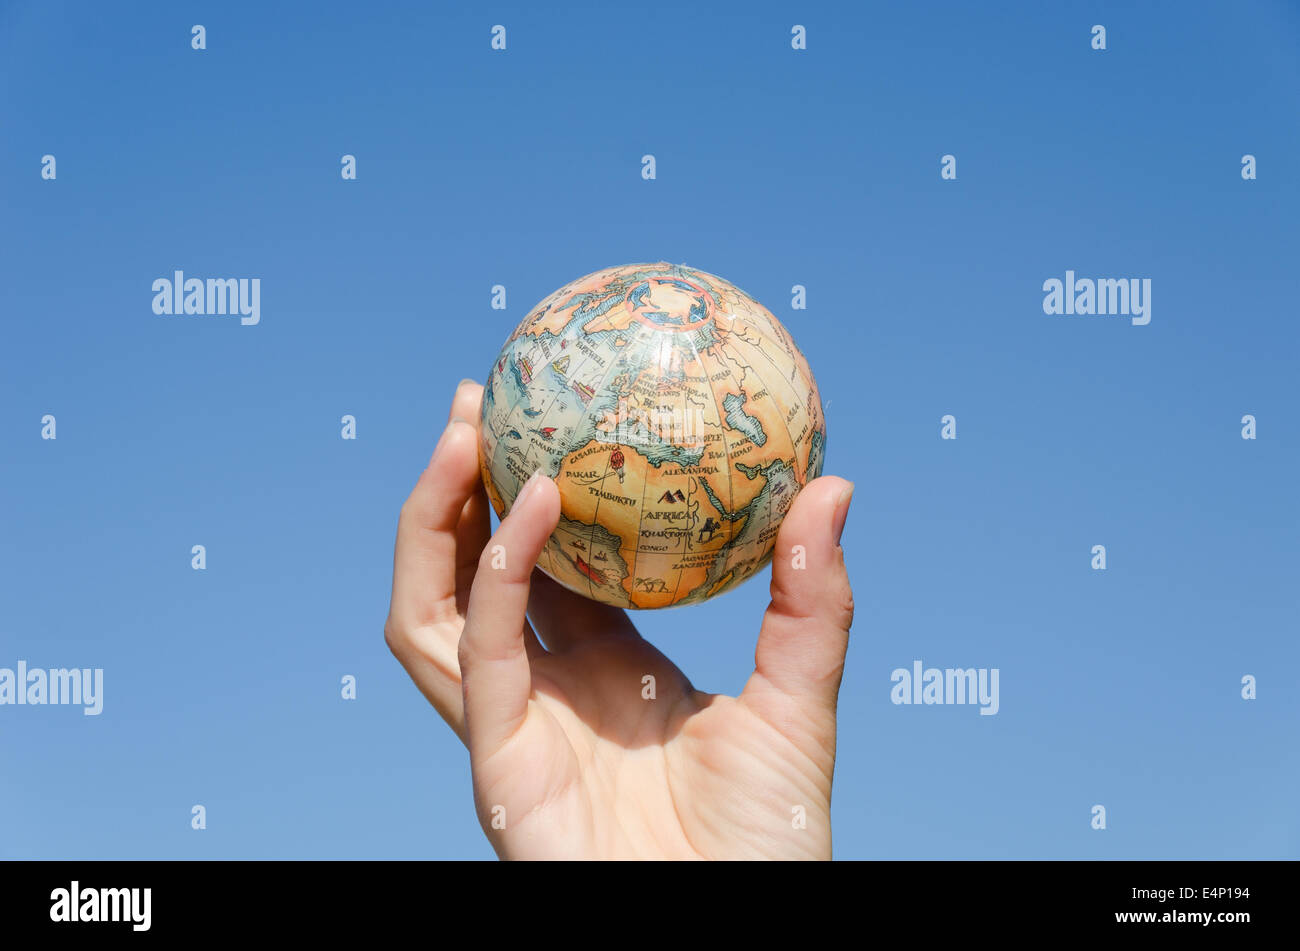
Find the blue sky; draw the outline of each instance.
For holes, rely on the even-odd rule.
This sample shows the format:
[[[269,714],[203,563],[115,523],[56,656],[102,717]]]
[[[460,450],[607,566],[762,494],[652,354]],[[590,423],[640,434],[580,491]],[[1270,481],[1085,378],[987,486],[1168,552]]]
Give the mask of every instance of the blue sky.
[[[774,4],[766,3],[431,6],[4,3],[0,15],[0,666],[104,667],[103,715],[62,707],[0,707],[0,858],[491,857],[472,810],[467,756],[383,644],[397,510],[428,457],[457,380],[483,377],[511,328],[539,300],[575,277],[615,264],[669,259],[727,277],[782,318],[809,359],[828,407],[827,469],[858,485],[844,538],[858,609],[843,688],[833,817],[839,858],[1239,858],[1300,856],[1297,446],[1300,13],[1292,3],[1169,4]],[[734,694],[749,676],[767,582],[758,579],[706,605],[637,616],[644,633],[705,689]],[[191,276],[261,278],[261,324],[153,315],[151,283],[179,268]],[[1042,283],[1070,269],[1082,276],[1152,280],[1152,323],[1044,315]],[[1000,669],[1000,708],[892,705],[890,672],[913,664]],[[357,156],[357,181],[340,180],[341,155]],[[807,26],[808,50],[790,49],[792,24]],[[508,311],[490,309],[492,285],[507,286]],[[957,156],[957,180],[940,180],[941,155]],[[358,700],[339,699],[342,675],[357,677]],[[508,28],[505,53],[488,48],[495,23]],[[208,829],[190,829],[192,804],[207,806]],[[1092,24],[1107,26],[1107,50],[1090,49]],[[207,50],[190,49],[191,25],[207,27]],[[356,416],[358,439],[340,439],[341,415]],[[190,569],[192,545],[207,546],[207,570]],[[1240,439],[1242,415],[1257,417],[1258,439]],[[656,155],[658,180],[641,180],[644,153]],[[807,310],[790,309],[792,285],[807,287]],[[58,439],[40,439],[43,415],[56,415]],[[958,439],[940,440],[943,415],[956,416]],[[1241,699],[1242,676],[1258,677],[1258,699]],[[1107,570],[1090,569],[1094,544],[1107,546]],[[1094,804],[1107,807],[1107,830],[1089,827]],[[1240,176],[1245,153],[1257,156],[1258,180]],[[57,179],[41,180],[44,154],[56,156]]]

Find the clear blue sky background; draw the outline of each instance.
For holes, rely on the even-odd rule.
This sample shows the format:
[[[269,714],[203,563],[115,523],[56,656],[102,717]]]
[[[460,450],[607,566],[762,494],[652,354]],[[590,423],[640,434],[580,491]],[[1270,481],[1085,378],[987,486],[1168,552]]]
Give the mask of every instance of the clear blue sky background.
[[[813,366],[828,405],[828,469],[858,484],[844,540],[859,609],[843,687],[834,813],[838,857],[1300,857],[1298,399],[1300,14],[1292,3],[819,4],[815,3],[495,4],[17,4],[0,9],[0,665],[104,667],[107,698],[98,719],[71,708],[0,707],[0,857],[490,857],[471,805],[467,756],[387,651],[383,639],[397,510],[430,453],[458,379],[483,376],[516,321],[565,281],[611,264],[668,259],[727,277],[784,319]],[[749,676],[767,577],[704,606],[638,616],[644,632],[705,689],[734,694]],[[262,324],[153,315],[151,282],[177,268],[191,276],[262,278]],[[1001,712],[890,704],[890,671],[914,662],[1000,668]],[[1044,316],[1041,283],[1065,273],[1153,280],[1152,323]],[[808,27],[808,51],[790,50],[791,24]],[[494,23],[507,25],[508,51],[488,49]],[[340,180],[342,154],[357,155],[358,181]],[[1259,180],[1241,180],[1242,154],[1258,156]],[[1092,24],[1108,27],[1108,51],[1090,49]],[[208,807],[208,830],[190,830],[192,804]],[[942,154],[957,156],[958,180],[940,180]],[[1090,570],[1092,545],[1107,545],[1108,570]],[[940,440],[940,416],[957,417],[958,440]],[[342,675],[358,677],[358,700],[340,700]],[[192,24],[206,25],[208,50],[190,50]],[[657,156],[658,181],[641,180],[642,154]],[[340,439],[341,415],[357,416],[358,440]],[[807,286],[807,311],[790,309],[791,285]],[[489,309],[496,283],[508,288],[508,312]],[[207,546],[208,570],[190,570],[193,544]],[[57,156],[57,181],[40,180],[43,154]],[[1258,700],[1240,699],[1244,674],[1259,678]],[[1258,417],[1258,440],[1239,438],[1245,413]],[[45,413],[58,417],[57,441],[39,438]],[[1089,827],[1096,803],[1108,809],[1107,831]]]

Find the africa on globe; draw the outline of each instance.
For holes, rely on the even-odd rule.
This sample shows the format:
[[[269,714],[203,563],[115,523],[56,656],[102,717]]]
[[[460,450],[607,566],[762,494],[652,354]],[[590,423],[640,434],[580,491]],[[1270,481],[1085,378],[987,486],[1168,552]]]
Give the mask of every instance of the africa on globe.
[[[819,393],[808,363],[780,322],[758,302],[727,281],[697,269],[662,262],[609,267],[573,281],[539,303],[510,335],[487,377],[482,404],[480,463],[485,486],[497,514],[504,516],[526,480],[539,468],[557,483],[562,503],[559,522],[537,565],[563,586],[600,602],[626,608],[657,608],[703,601],[746,580],[771,560],[779,526],[799,489],[822,472],[826,433]]]

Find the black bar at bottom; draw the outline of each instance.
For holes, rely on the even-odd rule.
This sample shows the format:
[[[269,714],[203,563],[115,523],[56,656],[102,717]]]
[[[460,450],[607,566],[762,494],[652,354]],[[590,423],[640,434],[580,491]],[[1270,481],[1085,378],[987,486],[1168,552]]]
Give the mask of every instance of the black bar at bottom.
[[[44,861],[0,865],[0,917],[6,938],[26,934],[97,939],[115,931],[123,937],[202,938],[289,935],[330,940],[411,931],[437,941],[465,931],[495,940],[505,929],[534,927],[554,938],[585,933],[603,918],[628,941],[680,925],[707,924],[729,936],[777,918],[809,927],[808,939],[832,926],[864,937],[901,930],[928,939],[947,934],[963,936],[1123,934],[1180,941],[1200,934],[1221,941],[1278,930],[1295,934],[1295,862],[841,862],[817,865],[754,863],[677,864],[623,863],[514,864],[419,862],[310,862]]]

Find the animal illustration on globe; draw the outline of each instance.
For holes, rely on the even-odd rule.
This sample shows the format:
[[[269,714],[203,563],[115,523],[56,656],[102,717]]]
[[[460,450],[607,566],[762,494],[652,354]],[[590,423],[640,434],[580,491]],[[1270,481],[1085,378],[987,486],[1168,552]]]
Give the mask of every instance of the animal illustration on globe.
[[[562,501],[559,523],[537,565],[563,586],[598,601],[625,608],[658,608],[704,601],[744,581],[771,561],[778,528],[799,489],[822,473],[826,433],[819,392],[808,363],[785,328],[765,307],[724,279],[690,267],[663,262],[608,267],[571,282],[541,301],[510,335],[487,377],[481,409],[480,464],[485,487],[498,516],[506,513],[524,483],[539,467],[557,483]]]

